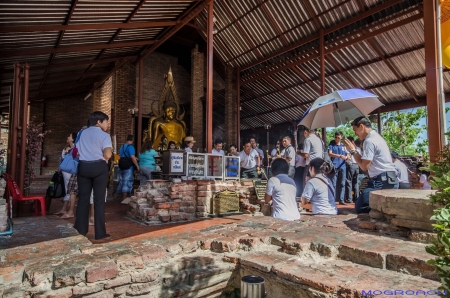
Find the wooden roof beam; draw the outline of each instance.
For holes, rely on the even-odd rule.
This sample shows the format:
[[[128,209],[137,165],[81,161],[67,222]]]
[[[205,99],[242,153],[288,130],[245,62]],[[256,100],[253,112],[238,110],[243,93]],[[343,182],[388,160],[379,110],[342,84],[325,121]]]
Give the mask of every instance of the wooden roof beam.
[[[8,58],[22,56],[28,56],[49,54],[56,53],[81,52],[86,51],[106,49],[115,48],[130,47],[137,46],[150,45],[155,44],[156,40],[146,40],[142,41],[123,42],[110,44],[100,44],[80,46],[69,46],[57,48],[42,48],[36,49],[18,50],[14,50],[0,51],[0,56],[3,58]]]

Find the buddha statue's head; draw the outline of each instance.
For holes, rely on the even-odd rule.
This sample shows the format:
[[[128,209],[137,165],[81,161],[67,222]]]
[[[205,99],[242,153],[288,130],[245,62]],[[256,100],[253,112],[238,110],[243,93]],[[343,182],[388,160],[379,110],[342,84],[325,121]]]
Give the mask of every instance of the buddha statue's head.
[[[170,103],[164,106],[164,110],[165,118],[169,120],[171,120],[175,119],[176,115],[176,106],[173,104]]]

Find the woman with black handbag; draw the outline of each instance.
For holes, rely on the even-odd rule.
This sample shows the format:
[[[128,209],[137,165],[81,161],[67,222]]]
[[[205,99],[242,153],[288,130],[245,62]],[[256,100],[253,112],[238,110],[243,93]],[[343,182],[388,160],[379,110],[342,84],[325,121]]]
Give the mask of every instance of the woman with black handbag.
[[[89,219],[90,197],[92,190],[94,194],[95,240],[108,238],[110,235],[106,233],[105,218],[105,201],[106,189],[109,177],[107,161],[112,157],[112,144],[110,135],[106,131],[109,126],[109,118],[104,112],[96,111],[91,114],[89,118],[90,127],[84,130],[77,144],[79,159],[78,171],[77,175],[78,183],[78,191],[79,199],[77,207],[77,214],[74,228],[82,235],[86,235],[89,227]]]

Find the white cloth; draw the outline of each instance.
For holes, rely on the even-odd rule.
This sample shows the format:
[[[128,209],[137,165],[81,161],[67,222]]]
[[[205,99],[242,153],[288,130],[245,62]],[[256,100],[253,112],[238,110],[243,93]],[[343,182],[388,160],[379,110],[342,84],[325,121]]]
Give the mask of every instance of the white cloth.
[[[187,147],[185,148],[185,152],[193,153],[191,152],[193,152],[191,148]]]
[[[300,167],[305,167],[306,165],[306,159],[303,157],[297,154],[295,156],[295,166],[296,168],[302,166]]]
[[[397,171],[393,163],[389,148],[386,142],[376,131],[372,130],[367,136],[363,144],[363,153],[361,157],[362,159],[371,161],[368,171],[370,177],[372,178],[384,172],[391,171]]]
[[[430,184],[429,184],[427,175],[425,174],[421,174],[419,182],[424,184],[423,185],[421,188],[423,190],[430,190],[432,189]]]
[[[312,214],[320,214],[337,215],[337,210],[336,203],[332,193],[328,186],[318,178],[310,178],[304,188],[302,196],[310,201],[312,206]],[[327,182],[330,187],[333,188],[333,184],[327,177],[322,174],[315,175]]]
[[[284,158],[290,158],[289,165],[291,166],[295,166],[295,154],[296,156],[295,148],[291,145],[289,145],[282,151],[281,156]]]
[[[272,197],[273,206],[273,210],[272,217],[291,221],[300,219],[300,215],[297,204],[295,196],[296,196],[296,186],[294,180],[290,178],[285,174],[281,174],[270,178],[267,184],[266,193]]]
[[[79,158],[80,161],[88,161],[105,160],[103,154],[103,150],[106,148],[112,148],[112,144],[110,135],[102,130],[100,127],[92,126],[87,128],[82,131],[78,142],[75,146],[78,148]]]
[[[256,166],[258,154],[257,150],[251,149],[248,155],[246,154],[244,150],[243,149],[240,153],[239,151],[240,163],[241,167],[245,169],[250,169]]]
[[[217,151],[214,147],[211,152],[211,154],[221,155],[224,156],[225,154],[223,150]]]
[[[309,155],[306,161],[306,165],[309,165],[310,161],[315,158],[318,157],[323,158],[323,144],[320,138],[316,135],[315,134],[311,134],[305,139],[304,143],[304,147],[301,153],[305,153],[309,154]]]
[[[408,170],[407,166],[401,161],[398,158],[394,163],[395,168],[396,166],[397,172],[397,176],[400,184],[401,183],[409,183],[409,179]]]
[[[70,179],[72,175],[72,174],[62,171],[61,171],[63,175],[65,188],[66,193],[63,199],[63,201],[69,201],[70,199],[70,195],[71,194],[67,193],[68,188],[68,184]]]

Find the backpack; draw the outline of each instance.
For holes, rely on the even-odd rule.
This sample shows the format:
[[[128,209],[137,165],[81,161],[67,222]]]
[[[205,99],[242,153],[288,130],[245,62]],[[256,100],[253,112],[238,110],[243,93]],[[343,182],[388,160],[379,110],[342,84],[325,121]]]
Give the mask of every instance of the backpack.
[[[332,161],[329,155],[327,148],[326,148],[324,143],[322,139],[323,153],[323,158],[325,162],[328,166],[330,170],[328,171],[330,172],[325,173],[326,176],[331,179],[330,177],[333,177],[335,174],[336,170]]]
[[[127,156],[127,149],[129,145],[128,143],[126,148],[125,146],[124,150],[123,148],[125,156],[120,158],[118,164],[120,169],[123,170],[128,170],[133,164],[131,158],[132,157]]]
[[[54,184],[49,186],[47,189],[46,195],[52,198],[60,198],[65,196],[66,192],[64,183],[64,179],[63,175],[61,171],[56,171],[53,176],[51,180]]]

